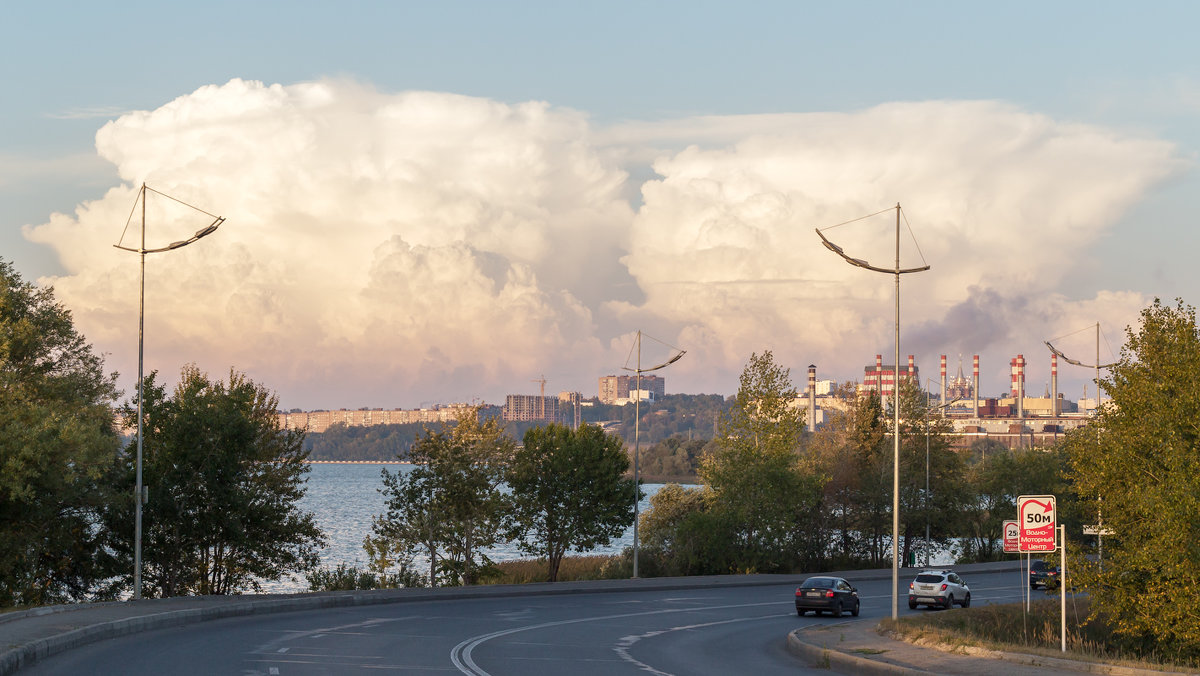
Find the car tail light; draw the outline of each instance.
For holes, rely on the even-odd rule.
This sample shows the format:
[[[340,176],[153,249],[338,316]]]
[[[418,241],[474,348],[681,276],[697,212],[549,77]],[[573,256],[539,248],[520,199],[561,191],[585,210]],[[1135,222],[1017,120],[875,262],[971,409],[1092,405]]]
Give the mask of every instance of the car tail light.
[[[826,592],[825,596],[828,598],[832,598],[835,596],[834,591],[830,590]]]
[[[796,596],[800,596],[802,595],[802,591],[801,589],[797,589],[795,593]]]
[[[944,582],[940,587],[941,592],[942,591],[945,591],[947,588],[947,586]]]

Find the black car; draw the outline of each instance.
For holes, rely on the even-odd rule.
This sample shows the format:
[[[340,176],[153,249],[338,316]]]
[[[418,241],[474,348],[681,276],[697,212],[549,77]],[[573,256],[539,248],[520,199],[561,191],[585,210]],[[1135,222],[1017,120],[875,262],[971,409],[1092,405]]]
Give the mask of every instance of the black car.
[[[860,603],[856,588],[851,585],[843,578],[827,576],[814,576],[805,580],[795,591],[795,604],[798,616],[803,616],[809,609],[819,616],[824,611],[828,611],[835,617],[840,617],[845,610],[857,617],[860,611]]]
[[[1030,565],[1030,574],[1029,583],[1031,589],[1036,589],[1040,586],[1047,589],[1056,588],[1060,585],[1060,572],[1058,567],[1053,566],[1042,560],[1033,560]]]

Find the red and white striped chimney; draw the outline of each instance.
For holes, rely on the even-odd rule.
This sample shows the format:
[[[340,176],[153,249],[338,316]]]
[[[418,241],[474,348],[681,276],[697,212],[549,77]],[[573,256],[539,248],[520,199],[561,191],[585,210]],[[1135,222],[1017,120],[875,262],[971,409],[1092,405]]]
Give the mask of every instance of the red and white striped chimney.
[[[809,432],[815,431],[816,419],[815,412],[816,366],[810,364],[808,368],[808,428]]]
[[[1057,418],[1060,414],[1058,398],[1058,388],[1057,384],[1058,366],[1058,361],[1057,354],[1052,352],[1051,355],[1051,394],[1052,398],[1051,407],[1052,415]]]
[[[979,355],[973,355],[973,374],[972,378],[973,404],[973,417],[979,418],[979,391],[980,387],[979,383],[980,379],[979,374],[980,374]]]
[[[1018,354],[1016,358],[1012,360],[1013,370],[1013,377],[1012,392],[1017,404],[1017,417],[1023,420],[1024,379],[1024,371],[1025,361],[1022,354]]]
[[[946,404],[947,382],[947,356],[943,354],[940,358],[940,406],[944,407]]]

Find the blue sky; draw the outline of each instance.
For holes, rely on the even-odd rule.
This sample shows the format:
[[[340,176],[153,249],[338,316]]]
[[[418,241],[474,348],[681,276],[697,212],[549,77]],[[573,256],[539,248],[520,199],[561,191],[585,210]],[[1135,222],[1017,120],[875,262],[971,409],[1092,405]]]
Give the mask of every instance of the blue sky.
[[[51,283],[114,368],[130,374],[127,288],[136,262],[79,248],[82,241],[115,240],[129,207],[132,188],[141,181],[194,196],[230,219],[210,249],[171,262],[184,271],[269,253],[279,266],[217,275],[224,281],[162,301],[207,307],[199,316],[148,310],[147,354],[165,374],[192,360],[218,374],[233,366],[277,389],[284,407],[412,406],[429,401],[495,400],[545,372],[548,387],[594,394],[595,377],[620,369],[632,331],[642,328],[690,351],[668,377],[668,390],[732,392],[749,352],[772,348],[798,376],[814,361],[825,378],[854,379],[877,351],[890,355],[888,286],[808,250],[818,228],[901,202],[933,270],[913,286],[911,331],[925,376],[936,376],[936,353],[982,352],[993,376],[984,393],[1003,390],[1008,359],[1021,352],[1042,371],[1043,341],[1100,320],[1114,351],[1139,307],[1152,297],[1196,299],[1196,155],[1200,142],[1200,57],[1192,31],[1200,12],[1193,3],[790,3],[339,3],[291,2],[97,5],[47,2],[5,6],[0,24],[0,62],[8,92],[0,119],[0,234],[3,256],[28,278]],[[320,117],[342,127],[395,106],[462,121],[434,131],[446,146],[431,157],[475,157],[484,131],[500,140],[488,151],[554,159],[525,184],[485,172],[470,179],[470,195],[447,189],[421,214],[439,213],[419,236],[381,211],[338,226],[362,238],[362,258],[348,244],[321,273],[371,268],[375,277],[348,281],[341,291],[361,300],[361,318],[390,313],[366,301],[385,280],[410,293],[432,293],[386,265],[464,265],[484,286],[468,308],[504,308],[488,321],[515,317],[509,343],[529,331],[554,337],[487,350],[486,334],[503,341],[507,331],[439,321],[409,307],[372,335],[329,329],[332,304],[306,322],[270,330],[222,317],[303,313],[297,275],[279,238],[305,238],[300,216],[222,210],[253,205],[195,171],[238,173],[220,165],[209,147],[186,150],[210,161],[155,173],[168,139],[196,138],[198,126],[181,112],[209,106],[238,113],[204,118],[214,148],[247,132],[251,99],[262,102],[272,84],[285,88],[271,107],[304,99],[295,87],[325,81],[347,118]],[[799,181],[814,174],[809,151],[832,136],[790,130],[811,125],[838,115],[836,146],[852,157],[836,173],[873,187],[823,201]],[[325,374],[295,367],[303,354],[394,351],[415,366],[379,370],[366,362],[332,359]],[[961,181],[885,182],[869,168],[903,162],[903,149],[920,165],[970,177]],[[971,141],[1032,128],[1038,152],[992,147],[985,167],[971,166]],[[853,289],[791,289],[789,261],[756,255],[796,246],[795,278],[841,281]],[[971,308],[1005,316],[985,337],[959,325]],[[763,195],[795,219],[795,234],[781,233],[788,218],[757,221]],[[931,192],[965,185],[976,192],[934,209]],[[527,185],[537,209],[488,197]],[[383,136],[357,139],[363,161],[381,161]],[[956,229],[952,215],[1003,213],[1002,218]],[[535,256],[484,242],[489,234],[533,247]],[[744,284],[750,269],[756,291],[732,294],[712,284]],[[795,161],[790,169],[741,182],[748,172]],[[394,195],[394,175],[363,194]],[[1011,227],[1011,247],[981,236]],[[303,104],[293,111],[296,129],[311,129]],[[257,186],[281,176],[243,173],[239,178]],[[461,97],[413,102],[406,91]],[[246,348],[232,349],[216,337],[234,331]],[[96,133],[109,124],[114,134],[100,153]],[[461,223],[456,215],[465,203],[483,205]],[[227,279],[263,279],[253,292]],[[205,86],[221,101],[193,102]],[[329,200],[355,200],[355,189],[342,189]],[[514,301],[518,290],[538,298],[532,306]],[[944,251],[928,246],[931,237],[955,243]],[[1044,374],[1030,370],[1030,389],[1040,389]],[[305,155],[280,155],[273,162],[304,162]],[[304,331],[309,343],[272,332]],[[266,361],[254,356],[269,351],[292,357]],[[570,277],[570,266],[590,271],[587,279]],[[265,89],[227,87],[235,78]],[[442,175],[431,158],[421,175]],[[321,206],[297,207],[316,221]],[[545,102],[541,113],[520,108],[528,102]],[[315,185],[330,185],[337,176],[311,177]],[[992,105],[978,114],[958,104]],[[319,143],[332,154],[341,137]],[[673,296],[682,283],[702,289]]]

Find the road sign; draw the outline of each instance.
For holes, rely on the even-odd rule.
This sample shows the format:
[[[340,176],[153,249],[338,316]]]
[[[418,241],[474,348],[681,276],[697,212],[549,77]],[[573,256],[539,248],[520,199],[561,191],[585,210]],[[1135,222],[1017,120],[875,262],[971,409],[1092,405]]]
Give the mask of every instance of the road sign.
[[[1020,530],[1017,520],[1005,520],[1003,523],[1003,551],[1006,553],[1016,553],[1020,552],[1019,543]]]
[[[1092,525],[1084,525],[1082,531],[1083,534],[1088,535],[1096,535],[1109,536],[1114,535],[1114,531],[1107,527]]]
[[[1024,553],[1042,553],[1053,552],[1057,549],[1056,538],[1057,514],[1054,496],[1021,496],[1017,499],[1019,530],[1019,552]]]

